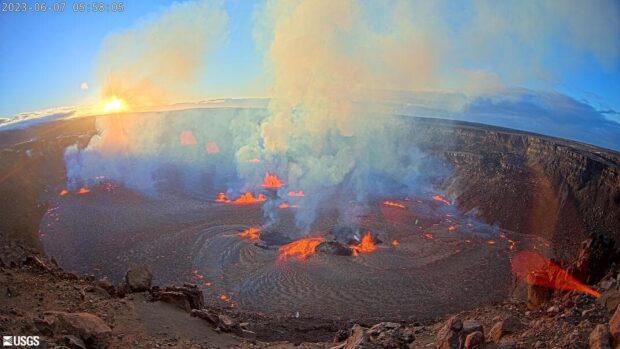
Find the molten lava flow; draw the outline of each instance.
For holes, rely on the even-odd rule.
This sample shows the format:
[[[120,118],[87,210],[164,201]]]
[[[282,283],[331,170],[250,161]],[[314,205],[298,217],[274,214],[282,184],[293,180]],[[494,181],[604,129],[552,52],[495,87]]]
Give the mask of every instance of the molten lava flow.
[[[255,227],[252,227],[238,234],[239,236],[247,238],[251,240],[256,240],[259,238],[260,234],[260,229]]]
[[[225,194],[226,193],[220,192],[217,196],[215,201],[218,202],[224,203],[228,202],[228,200]]]
[[[423,237],[429,240],[432,240],[433,238],[433,234],[431,233],[426,233],[422,236],[425,236]]]
[[[398,246],[400,244],[398,240],[393,240],[392,243],[393,246]]]
[[[383,205],[387,206],[400,208],[405,209],[406,209],[406,206],[400,203],[391,201],[385,201],[384,200]]]
[[[225,302],[230,302],[230,298],[229,296],[225,294],[221,294],[219,297],[219,299]]]
[[[269,188],[278,188],[283,186],[283,184],[278,177],[267,172],[264,179],[262,186],[262,187]]]
[[[279,254],[278,259],[281,260],[285,259],[288,257],[295,257],[300,260],[304,259],[309,255],[316,253],[316,248],[320,243],[324,241],[324,238],[320,237],[316,238],[307,238],[295,241],[288,244],[284,245],[279,248]]]
[[[77,194],[85,194],[90,192],[91,191],[87,188],[84,187],[80,188],[77,192]]]
[[[442,196],[438,194],[432,197],[433,200],[441,202],[447,205],[451,205],[451,202]]]
[[[59,196],[64,196],[70,193],[65,189],[63,189],[59,194]]]
[[[351,246],[353,253],[354,257],[361,253],[368,253],[372,252],[376,250],[376,245],[373,240],[372,235],[368,231],[362,238],[360,244]]]
[[[258,203],[266,201],[266,197],[262,194],[259,194],[258,197],[254,197],[253,193],[247,192],[243,194],[238,198],[232,201],[230,201],[234,204],[242,205],[245,204],[251,204]]]
[[[197,141],[192,131],[188,130],[184,130],[186,131],[182,131],[179,135],[181,145],[196,145]]]
[[[574,290],[588,294],[596,298],[600,297],[600,293],[584,284],[580,282],[571,275],[556,264],[542,256],[532,252],[526,251],[522,251],[514,257],[511,264],[513,273],[518,277],[524,280],[529,284],[542,286],[547,288],[570,291]]]
[[[290,191],[286,194],[290,197],[302,197],[304,196],[304,192],[302,191]]]
[[[448,231],[453,231],[457,229],[456,226],[449,226],[448,229]]]
[[[493,240],[488,240],[487,243],[489,245],[495,245],[496,242]]]

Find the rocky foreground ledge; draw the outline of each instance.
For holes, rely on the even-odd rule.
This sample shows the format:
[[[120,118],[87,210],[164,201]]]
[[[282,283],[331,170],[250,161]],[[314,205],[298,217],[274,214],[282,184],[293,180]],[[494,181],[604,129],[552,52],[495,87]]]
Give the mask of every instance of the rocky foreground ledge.
[[[63,271],[55,263],[13,241],[2,246],[0,265],[0,329],[3,335],[40,336],[40,347],[51,348],[335,348],[341,349],[364,348],[429,348],[446,349],[479,348],[562,348],[620,349],[620,275],[614,263],[594,287],[602,295],[597,299],[577,292],[558,292],[529,290],[529,301],[512,301],[474,309],[428,323],[400,323],[388,322],[372,323],[310,319],[239,312],[229,308],[209,308],[204,306],[202,292],[193,284],[160,287],[151,285],[152,276],[148,266],[138,265],[130,268],[123,283],[115,286],[106,279],[100,280]],[[593,251],[582,251],[577,266],[587,262],[593,266],[594,260],[584,261],[585,256],[596,256]],[[594,246],[586,243],[583,248]]]

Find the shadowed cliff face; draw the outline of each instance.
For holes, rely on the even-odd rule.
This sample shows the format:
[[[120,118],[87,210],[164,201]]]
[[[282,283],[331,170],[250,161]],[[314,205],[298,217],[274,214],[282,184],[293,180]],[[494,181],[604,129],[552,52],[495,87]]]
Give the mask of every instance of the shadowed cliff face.
[[[454,168],[454,173],[440,184],[456,201],[463,211],[476,210],[484,220],[508,230],[541,236],[551,241],[558,257],[563,258],[574,256],[579,242],[593,232],[601,232],[620,241],[620,154],[602,149],[573,142],[505,129],[461,123],[449,127],[443,122],[420,119],[417,129],[423,149],[443,157]],[[437,139],[449,140],[444,142],[436,142]]]
[[[66,147],[73,144],[86,145],[91,136],[96,132],[93,118],[81,118],[36,125],[29,128],[6,130],[0,131],[0,240],[21,240],[29,246],[40,250],[40,244],[38,236],[39,224],[47,209],[47,204],[41,199],[44,193],[51,187],[64,185],[65,177],[64,161],[63,157]]]

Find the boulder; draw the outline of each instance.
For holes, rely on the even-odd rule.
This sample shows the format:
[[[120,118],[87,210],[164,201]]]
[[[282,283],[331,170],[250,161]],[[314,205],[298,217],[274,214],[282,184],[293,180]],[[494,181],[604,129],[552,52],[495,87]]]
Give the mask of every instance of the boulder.
[[[460,331],[462,330],[463,326],[462,320],[455,317],[448,319],[442,328],[438,332],[435,339],[435,343],[436,349],[460,349],[461,345],[461,338]]]
[[[352,252],[351,248],[339,242],[335,241],[322,241],[316,248],[316,253],[322,253],[334,255],[347,256],[351,256]]]
[[[603,306],[611,313],[620,305],[620,288],[613,288],[601,293],[601,296],[597,299],[597,303]]]
[[[528,283],[527,292],[527,305],[529,309],[533,310],[537,309],[542,305],[549,301],[551,298],[553,290],[542,286],[536,285],[532,283]]]
[[[368,341],[368,337],[366,332],[364,328],[357,324],[355,324],[352,328],[349,336],[345,342],[342,348],[345,349],[359,349],[363,348]]]
[[[155,287],[151,290],[154,301],[160,301],[172,304],[189,312],[193,309],[202,309],[204,306],[204,300],[202,291],[195,285],[191,284],[185,284],[182,286],[173,286],[162,289]]]
[[[88,313],[68,313],[60,311],[49,311],[44,313],[42,322],[48,325],[52,333],[66,333],[77,336],[83,340],[88,347],[104,347],[112,330],[103,320],[95,315]]]
[[[140,292],[147,291],[151,288],[152,278],[152,274],[149,266],[145,265],[134,265],[127,271],[125,280],[129,292]]]
[[[380,348],[397,349],[404,348],[408,348],[409,344],[414,341],[415,337],[412,329],[407,329],[398,323],[388,322],[382,322],[373,326],[367,330],[368,341],[373,345]]]
[[[517,331],[522,327],[522,323],[516,317],[512,316],[508,316],[507,318],[496,323],[491,329],[488,334],[489,340],[493,342],[498,343],[503,336],[507,334],[515,333]]]
[[[468,334],[465,339],[464,346],[465,349],[473,349],[478,348],[483,344],[484,344],[485,339],[484,335],[482,331],[475,331]]]
[[[186,295],[181,292],[169,291],[161,291],[156,294],[157,296],[154,300],[163,302],[171,304],[187,312],[191,312],[192,309]]]
[[[71,335],[67,335],[63,337],[64,341],[64,344],[68,347],[72,349],[85,349],[87,348],[85,343],[79,338],[75,336]]]
[[[104,277],[97,282],[97,285],[108,292],[108,294],[113,295],[117,294],[116,293],[116,289],[112,282],[108,279]]]
[[[592,331],[589,336],[589,349],[611,349],[610,334],[607,328],[607,325],[599,324]]]
[[[462,323],[462,336],[466,336],[474,332],[483,332],[483,328],[481,324],[476,320],[470,319],[466,320]]]
[[[611,318],[609,322],[609,331],[611,335],[614,348],[615,349],[620,349],[620,305],[619,305],[616,310],[614,314]]]
[[[207,309],[195,309],[191,311],[191,316],[197,317],[205,320],[209,323],[216,329],[218,329],[224,332],[231,332],[239,335],[243,332],[238,322],[232,318],[224,314],[218,314],[211,310]]]

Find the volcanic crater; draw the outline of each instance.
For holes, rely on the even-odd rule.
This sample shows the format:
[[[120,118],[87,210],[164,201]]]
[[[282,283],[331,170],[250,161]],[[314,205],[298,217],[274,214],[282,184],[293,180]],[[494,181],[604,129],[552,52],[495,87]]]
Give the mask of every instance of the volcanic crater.
[[[362,206],[335,191],[319,204],[311,230],[303,231],[296,226],[295,212],[309,195],[289,186],[275,173],[266,173],[263,181],[247,191],[230,191],[239,181],[229,180],[231,173],[213,164],[198,176],[202,186],[188,189],[178,175],[184,168],[177,167],[161,175],[156,194],[146,193],[104,176],[71,189],[66,187],[65,149],[77,143],[82,150],[96,133],[96,118],[57,121],[55,125],[38,125],[25,130],[4,131],[3,157],[25,161],[24,175],[12,179],[2,189],[5,198],[18,191],[22,182],[38,183],[38,192],[31,194],[32,202],[3,203],[8,221],[24,220],[23,229],[38,232],[43,249],[66,270],[121,281],[129,265],[146,262],[153,270],[156,284],[197,283],[204,292],[206,303],[245,311],[319,318],[376,319],[426,319],[503,300],[515,290],[515,280],[509,267],[512,256],[522,249],[534,250],[543,255],[564,258],[574,256],[578,242],[592,232],[600,232],[620,240],[620,180],[619,153],[564,140],[479,124],[407,117],[398,120],[407,124],[412,145],[442,166],[427,181],[431,184],[412,194],[370,193]],[[163,117],[187,118],[183,128],[176,131],[180,146],[192,151],[197,139],[189,141],[184,129],[191,129],[198,110],[190,113]],[[226,133],[217,142],[219,161],[230,163],[233,145],[225,143]],[[268,222],[263,205],[270,204],[278,214],[277,223]],[[356,213],[349,222],[342,222],[343,211]],[[210,109],[205,118],[223,117]]]

